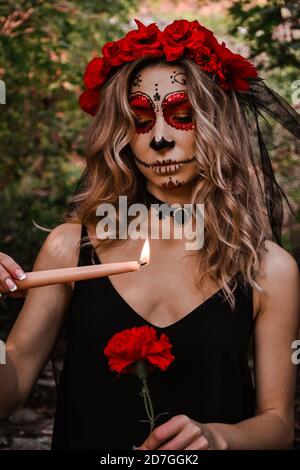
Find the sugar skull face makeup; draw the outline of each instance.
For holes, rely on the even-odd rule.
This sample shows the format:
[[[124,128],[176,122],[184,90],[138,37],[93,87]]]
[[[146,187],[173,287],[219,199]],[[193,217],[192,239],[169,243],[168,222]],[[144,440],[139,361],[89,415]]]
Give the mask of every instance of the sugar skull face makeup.
[[[135,120],[135,134],[130,143],[135,161],[139,169],[150,182],[161,187],[172,188],[186,184],[196,178],[198,165],[194,155],[194,134],[193,109],[188,97],[186,79],[186,74],[180,66],[163,64],[155,64],[146,67],[134,76],[131,85],[128,100]]]
[[[188,99],[187,93],[184,91],[179,92],[171,93],[164,98],[162,105],[163,114],[165,119],[168,124],[177,129],[186,130],[190,130],[194,129],[194,126],[192,118],[192,107]]]
[[[187,130],[191,130],[195,128],[192,119],[192,108],[187,95],[186,91],[180,91],[178,92],[172,92],[165,97],[161,105],[163,115],[167,123],[176,129]],[[129,100],[130,105],[135,115],[136,123],[136,133],[145,133],[150,131],[154,126],[156,119],[155,107],[151,99],[146,95],[138,93],[131,96]]]

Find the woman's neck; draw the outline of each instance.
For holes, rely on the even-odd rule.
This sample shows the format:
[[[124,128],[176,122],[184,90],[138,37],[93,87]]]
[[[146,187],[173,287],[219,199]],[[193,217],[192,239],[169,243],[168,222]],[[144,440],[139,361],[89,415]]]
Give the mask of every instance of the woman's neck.
[[[196,183],[196,181],[194,180],[190,182],[172,189],[159,187],[148,181],[146,186],[147,190],[151,193],[158,199],[171,205],[176,203],[183,204],[190,204],[192,200],[192,193]]]

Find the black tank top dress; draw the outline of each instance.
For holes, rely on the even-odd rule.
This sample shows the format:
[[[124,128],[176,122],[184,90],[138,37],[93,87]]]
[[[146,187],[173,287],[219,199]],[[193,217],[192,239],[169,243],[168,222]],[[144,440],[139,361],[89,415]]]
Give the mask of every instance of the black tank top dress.
[[[67,322],[68,342],[59,383],[52,442],[52,449],[118,449],[129,450],[142,444],[149,434],[149,423],[140,421],[148,419],[141,391],[142,383],[136,375],[129,373],[118,375],[109,368],[107,359],[103,351],[109,339],[116,333],[123,330],[146,325],[154,326],[132,309],[114,287],[108,277],[75,282]],[[201,423],[217,422],[233,424],[254,416],[255,408],[255,392],[248,361],[253,325],[252,289],[242,284],[239,271],[236,275],[238,283],[235,290],[236,306],[232,311],[221,289],[184,317],[167,327],[155,327],[158,337],[163,333],[167,335],[173,347],[171,351],[175,358],[167,370],[154,369],[148,376],[148,385],[156,417],[165,412],[156,422],[156,427],[178,414],[183,414]],[[78,266],[89,265],[93,254],[96,265],[101,263],[93,247],[85,245],[80,251]],[[87,236],[87,230],[83,224],[81,237]]]

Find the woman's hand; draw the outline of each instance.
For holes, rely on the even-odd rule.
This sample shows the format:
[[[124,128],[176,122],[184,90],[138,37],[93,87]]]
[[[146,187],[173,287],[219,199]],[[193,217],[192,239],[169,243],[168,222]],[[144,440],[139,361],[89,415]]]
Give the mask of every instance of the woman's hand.
[[[4,253],[0,252],[0,301],[5,299],[7,295],[14,297],[23,297],[27,295],[27,290],[18,290],[14,280],[20,280],[25,279],[26,276],[22,268],[9,256]]]
[[[228,450],[228,445],[224,438],[216,430],[211,428],[206,424],[199,423],[184,415],[178,415],[171,418],[170,420],[154,429],[141,446],[136,448],[135,450]]]

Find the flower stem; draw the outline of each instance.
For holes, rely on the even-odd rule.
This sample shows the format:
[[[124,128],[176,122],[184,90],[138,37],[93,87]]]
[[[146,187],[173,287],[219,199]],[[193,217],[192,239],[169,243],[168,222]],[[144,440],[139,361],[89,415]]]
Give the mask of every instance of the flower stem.
[[[145,406],[147,414],[150,420],[150,431],[151,433],[153,429],[155,424],[154,410],[151,398],[149,389],[147,384],[147,380],[145,379],[141,382],[143,382],[143,386],[145,402]],[[147,403],[147,399],[150,409],[150,414],[149,411]]]
[[[169,414],[169,412],[160,413],[156,418],[154,415],[154,410],[152,402],[150,393],[147,382],[147,366],[143,360],[138,360],[135,365],[135,373],[142,382],[143,386],[141,391],[139,395],[143,396],[146,413],[149,419],[147,420],[139,420],[142,422],[150,422],[150,434],[154,428],[156,420],[161,416],[165,414]]]
[[[145,390],[143,386],[142,396],[143,394],[144,403],[147,415],[150,420],[151,420],[151,417],[147,401],[146,391]]]

